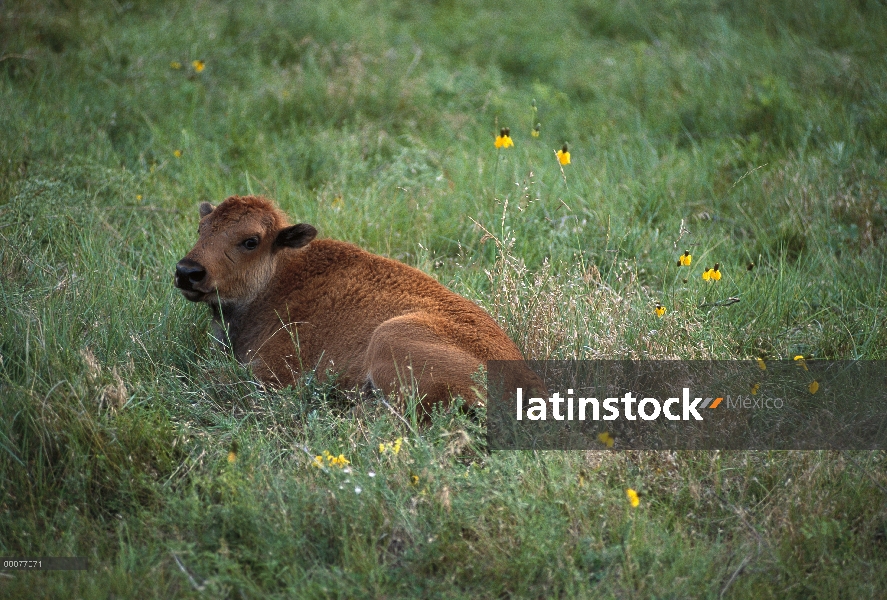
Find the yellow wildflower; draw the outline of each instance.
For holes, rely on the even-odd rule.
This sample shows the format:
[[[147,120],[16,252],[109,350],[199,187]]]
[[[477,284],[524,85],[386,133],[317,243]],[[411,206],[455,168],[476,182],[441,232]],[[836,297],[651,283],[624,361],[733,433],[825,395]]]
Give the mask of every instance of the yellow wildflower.
[[[568,150],[568,145],[565,143],[562,148],[562,149],[557,151],[556,155],[561,165],[567,165],[571,163],[570,154]]]
[[[631,506],[636,507],[640,504],[638,493],[634,490],[629,487],[626,491],[626,495]]]
[[[678,266],[685,266],[690,267],[692,260],[692,256],[689,251],[685,251],[678,259]]]
[[[414,474],[412,475],[411,476],[411,481],[412,485],[417,486],[420,480],[418,476]]]
[[[658,317],[662,318],[666,311],[666,308],[659,303],[657,303],[654,310],[657,317]]]
[[[389,444],[381,443],[379,445],[379,452],[381,453],[390,452],[396,455],[398,454],[401,448],[403,440],[402,438],[397,438],[395,441]]]
[[[506,127],[500,130],[500,134],[496,137],[495,142],[495,146],[497,149],[513,147],[514,144],[510,136],[510,129]]]
[[[766,370],[766,365],[764,360],[760,357],[759,356],[756,360],[758,365],[761,370]]]
[[[173,153],[176,158],[181,158],[182,154],[183,156],[183,151],[179,149],[175,149]]]
[[[819,386],[818,382],[815,380],[809,384],[808,389],[811,394],[815,394],[818,390]]]
[[[139,194],[136,196],[136,200],[140,202],[142,201],[143,197],[141,194]]]
[[[227,458],[228,463],[235,463],[237,454],[233,451],[229,451]]]
[[[808,368],[806,364],[805,357],[802,355],[798,355],[794,357],[793,361],[798,361],[801,367],[806,371],[808,371]]]
[[[613,447],[615,440],[608,432],[603,432],[598,435],[598,440],[609,448]]]
[[[535,138],[538,138],[540,134],[541,130],[541,123],[536,123],[536,124],[531,131],[531,136]]]
[[[721,278],[721,273],[719,269],[719,263],[715,263],[714,267],[703,272],[702,278],[707,281],[719,281]]]
[[[172,61],[171,63],[170,61],[170,67],[175,70],[181,69],[182,68],[182,64],[180,62],[176,61]]]
[[[334,467],[342,468],[351,463],[341,454],[337,457],[326,450],[320,455],[315,457],[313,464],[313,466],[320,468],[327,467]]]
[[[194,60],[193,62],[192,60],[192,65],[195,71],[195,72],[199,73],[203,71],[205,68],[205,62],[202,60]]]
[[[757,383],[751,388],[751,393],[752,395],[756,395],[759,390],[761,384]]]

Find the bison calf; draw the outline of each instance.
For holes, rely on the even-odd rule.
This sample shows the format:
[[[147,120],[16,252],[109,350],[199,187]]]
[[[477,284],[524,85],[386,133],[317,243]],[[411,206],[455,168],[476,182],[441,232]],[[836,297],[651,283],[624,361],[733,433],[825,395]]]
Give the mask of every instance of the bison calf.
[[[415,268],[365,251],[349,243],[315,238],[317,230],[308,224],[289,225],[286,216],[265,198],[234,196],[217,206],[201,203],[198,244],[176,265],[175,285],[188,300],[209,305],[217,335],[231,344],[237,360],[250,365],[264,383],[281,387],[293,383],[304,369],[315,369],[322,375],[329,368],[341,374],[340,382],[349,387],[373,386],[387,394],[398,394],[404,385],[416,385],[425,411],[437,403],[448,403],[452,396],[461,395],[469,406],[480,401],[472,375],[490,360],[524,360],[517,347],[486,312]]]

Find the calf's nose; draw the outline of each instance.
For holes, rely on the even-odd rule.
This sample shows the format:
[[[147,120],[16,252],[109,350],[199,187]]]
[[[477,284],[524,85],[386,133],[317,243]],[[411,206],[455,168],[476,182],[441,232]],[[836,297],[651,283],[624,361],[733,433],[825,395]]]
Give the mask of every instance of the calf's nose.
[[[193,286],[198,284],[204,280],[207,274],[205,269],[198,262],[188,259],[183,259],[177,263],[175,275],[175,286],[184,290],[193,290]]]

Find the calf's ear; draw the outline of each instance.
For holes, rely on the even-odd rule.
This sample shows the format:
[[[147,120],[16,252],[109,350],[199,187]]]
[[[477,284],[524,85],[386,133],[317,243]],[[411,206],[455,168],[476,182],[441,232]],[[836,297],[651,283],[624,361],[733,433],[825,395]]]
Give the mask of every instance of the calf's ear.
[[[283,229],[279,231],[274,243],[275,247],[282,247],[299,248],[304,246],[311,242],[317,235],[317,230],[312,226],[308,224],[297,224]]]
[[[208,202],[201,202],[199,206],[199,214],[201,218],[202,218],[210,214],[214,210],[214,206]]]

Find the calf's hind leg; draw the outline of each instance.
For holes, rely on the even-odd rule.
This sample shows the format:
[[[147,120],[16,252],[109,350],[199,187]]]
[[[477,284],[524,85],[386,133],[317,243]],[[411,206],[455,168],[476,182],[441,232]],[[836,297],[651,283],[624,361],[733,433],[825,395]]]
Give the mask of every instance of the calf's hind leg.
[[[436,403],[449,404],[451,397],[461,396],[469,407],[483,400],[476,390],[478,384],[471,379],[482,362],[450,341],[443,339],[439,332],[447,330],[448,324],[425,313],[412,313],[384,321],[373,333],[367,348],[365,370],[371,383],[387,395],[397,395],[415,386],[420,396],[422,409],[428,414]]]

